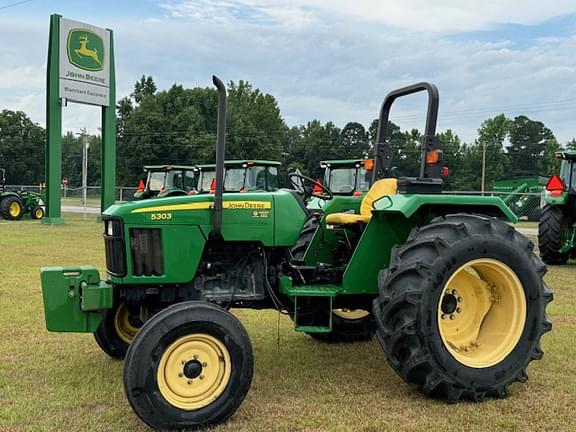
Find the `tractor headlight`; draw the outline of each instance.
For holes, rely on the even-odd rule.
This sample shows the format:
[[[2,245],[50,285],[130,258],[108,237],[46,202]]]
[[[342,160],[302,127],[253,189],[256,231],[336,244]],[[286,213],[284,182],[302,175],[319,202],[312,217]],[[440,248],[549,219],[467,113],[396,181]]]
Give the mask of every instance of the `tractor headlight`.
[[[114,224],[112,220],[107,220],[105,223],[105,232],[107,236],[114,236]]]

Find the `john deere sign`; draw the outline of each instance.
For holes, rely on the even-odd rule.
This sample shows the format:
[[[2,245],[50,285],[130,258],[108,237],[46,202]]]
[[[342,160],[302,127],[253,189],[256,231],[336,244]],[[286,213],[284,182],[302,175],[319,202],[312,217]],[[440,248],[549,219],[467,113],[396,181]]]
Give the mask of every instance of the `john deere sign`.
[[[110,55],[109,50],[110,44],[109,31],[79,22],[61,18],[60,23],[60,79],[59,94],[61,98],[78,102],[103,106],[109,106],[109,88],[110,84],[109,61]]]
[[[46,174],[46,212],[45,223],[62,223],[61,208],[61,188],[62,174],[61,170],[62,150],[62,108],[69,102],[76,102],[98,106],[102,114],[101,130],[102,136],[101,159],[102,163],[101,176],[101,211],[115,203],[115,154],[116,150],[115,81],[113,31],[63,18],[59,15],[52,15],[50,22],[50,35],[48,55],[46,117],[47,121]]]

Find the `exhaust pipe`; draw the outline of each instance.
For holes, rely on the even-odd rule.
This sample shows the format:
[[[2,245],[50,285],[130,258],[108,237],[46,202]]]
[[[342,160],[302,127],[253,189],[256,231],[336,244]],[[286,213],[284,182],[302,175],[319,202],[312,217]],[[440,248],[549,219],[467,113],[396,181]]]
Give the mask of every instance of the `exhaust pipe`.
[[[222,240],[222,223],[223,195],[225,148],[226,120],[226,103],[227,99],[226,88],[223,82],[217,76],[213,75],[212,79],[214,84],[218,91],[218,104],[217,127],[216,161],[215,174],[215,178],[214,211],[214,222],[213,229],[210,235],[211,239]]]

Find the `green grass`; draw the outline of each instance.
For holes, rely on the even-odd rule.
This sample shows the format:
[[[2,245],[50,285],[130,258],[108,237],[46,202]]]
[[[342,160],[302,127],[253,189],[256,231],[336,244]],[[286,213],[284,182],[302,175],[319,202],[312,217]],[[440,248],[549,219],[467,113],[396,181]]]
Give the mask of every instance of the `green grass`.
[[[546,279],[557,297],[548,309],[555,328],[543,338],[544,360],[532,363],[528,370],[530,379],[526,384],[513,384],[508,399],[450,405],[425,398],[405,385],[390,369],[376,341],[351,345],[326,345],[292,331],[290,321],[282,315],[278,329],[276,312],[236,311],[251,336],[255,355],[255,372],[251,390],[235,416],[226,424],[213,429],[217,431],[385,431],[536,430],[565,431],[576,430],[574,411],[576,404],[576,266],[551,267]],[[42,266],[70,264],[92,264],[104,269],[104,256],[100,225],[91,218],[68,217],[64,226],[48,226],[34,221],[0,222],[0,247],[2,251],[0,272],[0,431],[139,431],[147,430],[132,412],[124,396],[122,384],[122,363],[110,359],[98,349],[91,335],[49,333],[45,330],[38,270]]]

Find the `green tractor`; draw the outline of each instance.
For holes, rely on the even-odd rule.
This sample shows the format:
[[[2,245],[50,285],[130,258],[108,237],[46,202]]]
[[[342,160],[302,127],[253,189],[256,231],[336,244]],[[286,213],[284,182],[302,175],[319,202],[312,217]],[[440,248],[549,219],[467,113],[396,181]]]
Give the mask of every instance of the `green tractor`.
[[[362,196],[370,189],[373,165],[373,159],[347,159],[343,160],[328,160],[320,162],[320,167],[324,169],[324,175],[322,183],[328,187],[334,195],[341,196]],[[312,197],[307,208],[321,210],[325,202],[317,197]],[[315,186],[317,190],[322,189],[318,186]]]
[[[228,160],[224,162],[225,169],[224,180],[224,192],[272,191],[279,189],[278,168],[282,163],[276,161],[260,160]],[[216,164],[206,164],[196,166],[199,172],[198,189],[199,193],[207,192],[214,193],[215,189]]]
[[[533,244],[506,222],[518,220],[499,197],[442,195],[441,167],[442,147],[435,134],[438,105],[437,87],[424,82],[389,93],[381,108],[371,188],[364,196],[335,196],[326,185],[321,192],[281,189],[269,192],[224,192],[224,174],[226,87],[217,77],[212,78],[219,92],[215,193],[117,204],[103,213],[107,277],[102,280],[96,268],[89,266],[42,268],[41,277],[47,330],[94,333],[104,352],[124,359],[124,389],[132,409],[145,423],[158,430],[197,428],[224,422],[237,411],[250,388],[255,367],[250,339],[241,322],[229,311],[234,308],[275,309],[293,319],[295,330],[329,342],[365,340],[375,334],[391,367],[405,382],[424,395],[453,402],[505,396],[510,383],[526,381],[529,362],[542,358],[540,337],[552,328],[544,310],[553,296],[543,280],[547,267],[533,254]],[[390,107],[398,97],[426,90],[429,100],[420,177],[391,178],[390,148],[385,139]],[[321,222],[302,248],[303,228],[311,214],[304,203],[311,192],[326,200]],[[310,185],[310,179],[293,172],[292,177]]]
[[[144,171],[147,175],[146,183],[141,182],[138,189],[134,194],[134,200],[154,198],[161,198],[175,196],[182,196],[195,193],[198,180],[197,173],[198,169],[193,166],[169,165],[150,165],[144,167]]]
[[[556,152],[555,156],[561,160],[560,175],[553,175],[546,184],[544,198],[546,204],[542,210],[538,227],[538,235],[540,255],[546,264],[561,265],[566,263],[575,250],[576,244],[576,150]]]
[[[7,191],[6,184],[6,170],[0,167],[0,216],[7,220],[19,220],[23,218],[25,214],[29,214],[32,219],[42,219],[45,213],[44,209],[44,205],[41,194],[33,192],[28,192],[24,191],[19,193]]]

